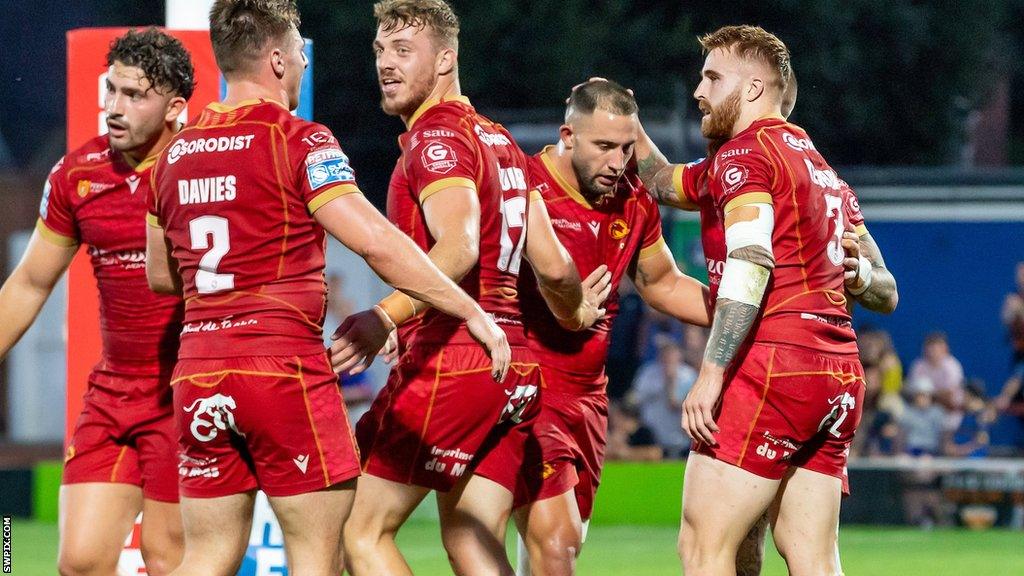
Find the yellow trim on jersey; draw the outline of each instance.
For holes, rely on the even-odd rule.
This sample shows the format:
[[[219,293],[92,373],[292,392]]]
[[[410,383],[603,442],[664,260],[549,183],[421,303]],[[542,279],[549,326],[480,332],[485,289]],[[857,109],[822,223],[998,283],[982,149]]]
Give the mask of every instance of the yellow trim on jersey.
[[[687,204],[691,204],[692,202],[687,196],[685,192],[685,178],[684,174],[687,167],[685,164],[679,164],[673,169],[672,181],[678,200],[682,203]]]
[[[215,112],[222,113],[227,113],[245,107],[257,105],[263,103],[270,103],[285,108],[283,104],[275,100],[258,98],[260,99],[246,99],[232,105],[229,105],[222,102],[213,102],[207,105],[207,108]]]
[[[855,232],[858,237],[860,237],[868,234],[869,233],[867,228],[864,224],[860,224],[855,227]]]
[[[475,193],[477,189],[476,183],[471,179],[464,177],[448,177],[433,182],[424,187],[419,193],[419,203],[422,205],[427,198],[444,189],[452,187],[464,187],[472,189]]]
[[[543,201],[543,196],[538,189],[531,189],[529,193],[529,202],[539,201]]]
[[[314,214],[318,210],[331,201],[342,196],[354,193],[361,193],[361,190],[354,184],[346,183],[331,187],[313,198],[307,205],[308,210],[310,214]]]
[[[579,204],[588,209],[593,209],[593,207],[585,197],[579,192],[577,188],[567,181],[558,170],[550,156],[550,152],[554,147],[550,145],[544,148],[541,153],[541,160],[548,172],[552,175],[556,182],[566,193],[571,198]]]
[[[646,247],[641,248],[639,252],[638,260],[642,260],[654,256],[659,253],[663,246],[667,246],[666,242],[662,236],[659,236],[658,240]]]
[[[49,228],[41,218],[37,219],[36,228],[42,238],[53,244],[63,247],[71,247],[76,246],[80,243],[77,239],[63,235]]]
[[[158,228],[162,229],[163,227],[158,216],[154,214],[147,212],[146,217],[146,221],[149,226],[154,228]]]
[[[724,208],[723,213],[727,213],[737,208],[754,203],[760,203],[773,204],[773,200],[771,194],[767,192],[749,192],[740,195],[734,198],[727,203]]]
[[[419,108],[410,116],[406,123],[407,129],[411,129],[417,120],[427,111],[431,108],[442,103],[447,102],[456,101],[461,102],[467,105],[471,105],[470,101],[467,96],[459,95],[452,96],[443,96],[437,99],[430,99],[421,104]]]

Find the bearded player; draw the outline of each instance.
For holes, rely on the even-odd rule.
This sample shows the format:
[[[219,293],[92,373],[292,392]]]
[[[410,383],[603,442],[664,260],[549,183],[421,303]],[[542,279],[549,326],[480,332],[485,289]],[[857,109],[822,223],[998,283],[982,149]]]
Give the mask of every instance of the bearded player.
[[[321,325],[325,308],[325,233],[329,233],[362,257],[384,280],[465,320],[493,357],[493,368],[500,378],[507,366],[508,350],[503,333],[465,293],[438,271],[407,237],[388,223],[359,192],[351,166],[329,128],[293,116],[306,63],[295,3],[284,0],[217,0],[210,13],[210,33],[216,60],[228,84],[225,102],[212,104],[171,142],[154,169],[147,270],[152,287],[164,291],[182,289],[186,298],[185,320],[173,382],[175,413],[180,431],[182,509],[186,536],[184,559],[176,574],[229,575],[238,569],[248,543],[256,489],[264,490],[282,527],[289,570],[295,574],[325,576],[338,573],[341,528],[350,506],[359,461],[337,382],[322,344]]]
[[[108,54],[104,105],[107,132],[66,155],[52,170],[45,185],[37,226],[22,260],[0,290],[0,357],[4,356],[30,326],[82,243],[87,245],[100,296],[102,355],[89,377],[83,408],[68,444],[60,494],[60,527],[59,572],[64,575],[114,574],[123,545],[139,512],[143,512],[141,547],[148,574],[168,574],[182,559],[182,529],[178,503],[176,441],[168,383],[178,345],[182,308],[180,298],[151,293],[145,275],[145,212],[150,170],[157,154],[179,129],[178,119],[194,89],[194,72],[189,54],[179,41],[153,28],[141,32],[133,30],[113,41]]]
[[[586,332],[565,331],[547,310],[530,273],[522,275],[520,283],[529,344],[541,363],[545,384],[541,413],[532,426],[537,445],[522,468],[515,518],[526,544],[533,575],[571,574],[586,532],[603,463],[608,406],[605,369],[611,326],[618,312],[617,287],[628,276],[649,306],[683,321],[707,326],[710,320],[705,286],[680,272],[662,237],[660,212],[633,171],[627,171],[639,133],[638,109],[632,94],[611,81],[591,81],[576,87],[569,98],[559,143],[530,158],[531,185],[542,195],[560,241],[569,251],[582,275],[607,266],[612,297],[604,305],[608,313]],[[527,573],[521,549],[519,574]]]
[[[384,112],[401,117],[408,131],[400,137],[402,155],[393,174],[388,197],[389,218],[426,249],[434,262],[469,292],[507,333],[513,354],[513,369],[504,383],[493,382],[460,321],[428,311],[402,331],[404,351],[387,384],[357,428],[364,470],[351,516],[345,528],[345,556],[354,574],[410,574],[409,568],[394,542],[394,535],[411,512],[432,489],[437,492],[443,542],[456,574],[511,574],[504,546],[504,533],[513,502],[514,481],[506,479],[522,460],[527,424],[537,412],[536,397],[542,384],[537,364],[526,345],[517,290],[517,277],[524,257],[534,269],[544,301],[563,326],[577,330],[587,327],[604,312],[583,299],[576,268],[555,237],[541,198],[529,196],[527,159],[505,129],[477,113],[461,92],[458,77],[458,18],[442,0],[387,0],[373,6],[378,28],[374,44]],[[401,326],[420,311],[421,305],[397,293],[380,302],[394,324]],[[357,355],[336,354],[340,371],[375,353],[384,341],[369,339]],[[343,341],[362,321],[367,315],[343,325],[339,335]],[[587,281],[600,285],[608,274],[600,268]]]
[[[696,95],[705,114],[702,127],[707,138],[725,142],[714,157],[707,181],[724,225],[727,251],[712,331],[700,376],[684,405],[684,427],[698,442],[686,472],[680,549],[687,572],[714,574],[735,573],[735,553],[746,532],[764,511],[770,509],[776,541],[793,574],[839,573],[836,543],[839,501],[845,484],[845,458],[859,415],[864,383],[844,297],[843,236],[846,226],[840,180],[816,151],[806,133],[781,119],[782,96],[791,76],[788,51],[780,41],[757,27],[727,27],[701,40],[708,56]],[[753,338],[744,344],[756,321]],[[720,502],[737,503],[726,508]]]

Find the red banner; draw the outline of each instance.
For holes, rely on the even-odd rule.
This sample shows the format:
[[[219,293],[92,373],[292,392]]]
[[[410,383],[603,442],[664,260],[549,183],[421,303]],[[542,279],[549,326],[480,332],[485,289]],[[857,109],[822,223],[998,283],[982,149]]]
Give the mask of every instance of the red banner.
[[[74,30],[67,32],[67,149],[73,150],[105,130],[103,104],[107,68],[106,57],[111,41],[127,32],[128,28],[95,28]],[[70,267],[68,279],[67,333],[67,394],[65,439],[69,438],[82,407],[82,397],[86,391],[88,375],[101,356],[98,295],[88,256],[83,248]],[[196,88],[186,110],[188,119],[192,119],[209,103],[219,99],[221,82],[207,31],[191,31],[169,30],[170,34],[181,40],[191,54],[195,70]]]

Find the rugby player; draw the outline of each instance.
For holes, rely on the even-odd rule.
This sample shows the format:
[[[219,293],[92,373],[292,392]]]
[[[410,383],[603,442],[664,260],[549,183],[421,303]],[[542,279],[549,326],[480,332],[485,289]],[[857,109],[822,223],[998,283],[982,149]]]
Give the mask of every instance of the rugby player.
[[[288,0],[217,0],[210,11],[210,34],[217,63],[228,84],[225,102],[211,104],[170,142],[154,168],[148,231],[147,275],[154,290],[185,293],[186,305],[179,357],[173,375],[175,415],[180,432],[182,509],[186,539],[183,562],[175,574],[230,575],[238,569],[248,544],[256,489],[264,490],[282,528],[290,573],[324,576],[338,572],[341,528],[350,506],[360,464],[339,389],[322,341],[321,325],[325,307],[324,258],[326,232],[363,257],[385,281],[467,321],[468,329],[491,353],[494,370],[500,377],[507,368],[509,353],[504,333],[402,233],[389,223],[360,193],[347,158],[329,128],[293,116],[306,63],[295,3]]]
[[[38,222],[21,261],[0,290],[0,358],[6,354],[32,323],[82,243],[87,245],[100,296],[101,360],[91,372],[81,414],[67,443],[60,498],[58,571],[64,575],[114,574],[121,550],[139,512],[143,512],[141,551],[149,574],[166,575],[180,562],[183,544],[177,482],[176,433],[172,419],[170,377],[176,355],[182,316],[181,298],[151,293],[145,278],[145,217],[150,171],[156,157],[180,127],[178,119],[194,89],[194,71],[189,53],[178,40],[154,28],[142,31],[132,30],[112,42],[107,58],[104,103],[107,133],[70,152],[53,167],[44,187]]]
[[[791,76],[788,50],[782,42],[758,27],[726,27],[701,39],[708,55],[695,96],[705,114],[701,128],[708,139],[726,141],[714,156],[708,175],[709,191],[724,224],[727,255],[719,291],[712,332],[699,378],[684,404],[683,425],[697,442],[686,471],[680,549],[686,571],[705,574],[735,574],[735,552],[750,527],[769,508],[776,541],[793,574],[839,574],[836,542],[839,502],[845,483],[845,459],[859,416],[864,383],[844,293],[844,235],[847,225],[840,180],[822,158],[805,132],[781,118],[782,95]],[[871,273],[853,275],[851,290],[860,292]]]
[[[485,359],[474,347],[460,321],[429,310],[407,327],[403,325],[421,311],[422,305],[396,293],[379,303],[394,324],[402,327],[402,354],[385,387],[356,428],[365,470],[345,532],[345,557],[354,574],[407,574],[411,571],[394,542],[395,533],[429,491],[437,491],[443,543],[456,574],[508,574],[512,571],[504,547],[504,532],[512,507],[515,482],[507,479],[522,459],[528,424],[537,412],[536,397],[541,386],[540,371],[526,344],[517,291],[517,277],[524,257],[534,269],[543,299],[563,327],[580,331],[605,312],[583,298],[579,277],[569,255],[557,241],[540,197],[529,195],[527,159],[506,130],[478,113],[461,93],[458,74],[458,18],[443,0],[386,0],[373,6],[378,25],[374,46],[384,112],[401,117],[408,131],[399,138],[402,154],[393,173],[388,198],[388,217],[427,251],[435,263],[469,292],[508,334],[514,366],[505,382],[495,382],[487,373]],[[379,322],[367,314],[342,326],[334,348],[336,368],[342,371],[366,361],[383,345],[383,339],[369,339],[355,347],[351,335],[362,322]],[[606,294],[607,271],[596,269],[586,282]]]

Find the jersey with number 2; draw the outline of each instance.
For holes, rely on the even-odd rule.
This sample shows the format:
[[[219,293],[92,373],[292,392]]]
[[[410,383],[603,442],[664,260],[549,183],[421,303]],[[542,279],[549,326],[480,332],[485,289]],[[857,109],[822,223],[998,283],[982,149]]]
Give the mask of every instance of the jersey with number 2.
[[[844,293],[842,233],[847,228],[844,191],[845,184],[827,163],[801,128],[780,119],[769,118],[757,121],[720,148],[713,160],[709,177],[709,191],[721,215],[749,203],[766,203],[774,205],[775,223],[772,239],[775,265],[762,306],[762,316],[755,332],[754,341],[801,346],[829,353],[856,354],[857,348]]]
[[[212,104],[168,144],[153,171],[150,224],[163,227],[182,278],[186,309],[179,358],[193,358],[322,354],[321,330],[325,307],[325,232],[312,215],[334,198],[358,191],[352,169],[333,134],[326,127],[294,117],[284,107],[269,101],[250,101],[235,107]]]

